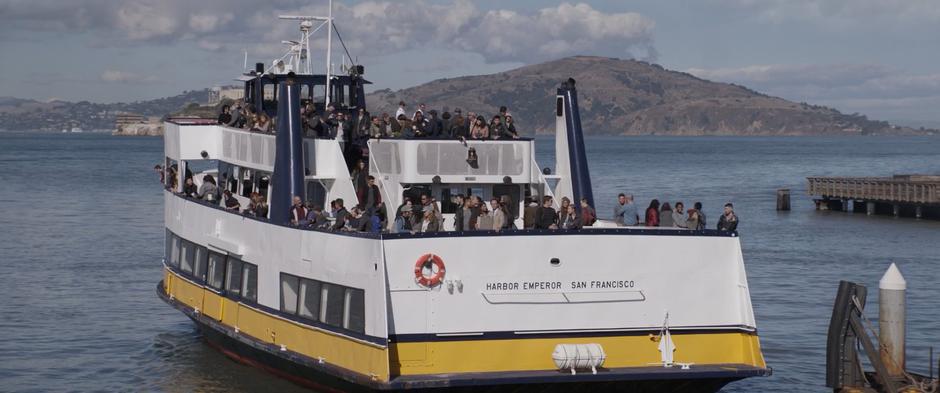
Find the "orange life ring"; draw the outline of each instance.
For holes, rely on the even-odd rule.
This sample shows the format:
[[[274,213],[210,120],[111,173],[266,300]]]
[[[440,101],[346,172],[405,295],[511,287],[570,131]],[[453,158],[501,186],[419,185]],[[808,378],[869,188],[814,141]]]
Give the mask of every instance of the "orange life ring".
[[[442,259],[437,255],[429,253],[421,256],[416,262],[414,269],[415,277],[416,281],[419,285],[431,288],[440,284],[443,280],[446,273],[445,266]],[[432,276],[425,276],[423,270],[428,263],[438,268],[435,273],[432,266]]]

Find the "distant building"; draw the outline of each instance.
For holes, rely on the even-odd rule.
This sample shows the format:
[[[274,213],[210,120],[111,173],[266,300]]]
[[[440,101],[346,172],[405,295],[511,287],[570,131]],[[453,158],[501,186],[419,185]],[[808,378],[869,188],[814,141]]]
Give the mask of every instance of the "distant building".
[[[119,113],[115,115],[115,129],[121,129],[123,126],[133,124],[138,124],[147,122],[147,118],[142,115],[132,113],[128,113]]]
[[[224,99],[229,99],[235,101],[242,100],[244,97],[244,91],[243,87],[235,86],[217,86],[209,90],[208,106],[213,106],[217,105]]]

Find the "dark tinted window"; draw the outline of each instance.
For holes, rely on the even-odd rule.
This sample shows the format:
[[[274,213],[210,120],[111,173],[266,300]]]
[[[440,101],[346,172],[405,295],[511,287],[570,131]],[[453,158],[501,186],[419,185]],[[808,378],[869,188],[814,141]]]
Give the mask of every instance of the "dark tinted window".
[[[225,256],[221,254],[210,252],[208,258],[208,265],[207,284],[211,287],[220,290],[222,290],[225,277]]]
[[[321,301],[321,306],[325,307],[325,318],[322,322],[339,327],[343,327],[343,322],[345,299],[345,288],[339,285],[324,283],[326,298]]]
[[[236,296],[236,297],[241,295],[242,276],[242,262],[236,258],[230,257],[227,260],[225,288],[228,293]]]
[[[281,280],[281,310],[288,313],[293,314],[297,313],[299,294],[299,278],[292,275],[282,273],[280,276]]]
[[[257,279],[258,269],[255,265],[244,262],[243,271],[242,298],[257,302],[257,289],[258,285]]]
[[[321,293],[322,287],[320,282],[314,280],[302,279],[300,285],[300,296],[299,315],[318,322],[320,319],[320,313]]]
[[[205,281],[208,265],[208,251],[206,247],[196,246],[195,262],[194,273],[193,273],[196,278],[201,281]]]
[[[182,244],[180,262],[181,265],[180,268],[184,273],[192,274],[194,270],[195,259],[196,255],[196,246],[191,242],[183,240]]]
[[[344,323],[344,328],[364,334],[365,328],[364,291],[360,289],[348,288],[346,290],[346,315]]]

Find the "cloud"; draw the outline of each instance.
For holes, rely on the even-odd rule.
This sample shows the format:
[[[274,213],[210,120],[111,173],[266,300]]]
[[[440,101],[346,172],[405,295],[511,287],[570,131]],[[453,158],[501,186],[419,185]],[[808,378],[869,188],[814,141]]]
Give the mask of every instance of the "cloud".
[[[150,83],[156,81],[156,77],[151,75],[145,76],[133,72],[114,70],[104,70],[100,76],[101,81],[112,83]]]
[[[810,21],[825,24],[830,27],[851,26],[868,26],[873,20],[888,23],[915,23],[940,21],[940,9],[935,0],[912,0],[896,1],[874,0],[711,0],[715,3],[754,13],[761,19],[777,23],[784,23],[790,21]]]
[[[524,12],[505,10],[481,10],[468,0],[454,0],[444,3],[423,0],[373,1],[334,4],[334,16],[343,39],[355,56],[379,56],[406,50],[443,48],[456,49],[479,54],[489,63],[510,61],[528,63],[577,54],[605,55],[655,60],[657,54],[653,44],[654,21],[643,15],[631,12],[603,12],[583,3],[566,3]],[[118,46],[138,46],[141,42],[163,44],[188,42],[211,51],[240,51],[246,47],[254,54],[267,56],[282,53],[281,40],[298,38],[297,23],[276,19],[281,14],[326,15],[325,5],[299,0],[273,0],[258,8],[255,0],[74,0],[66,2],[47,0],[8,0],[0,9],[0,36],[5,30],[48,31],[89,31],[101,42]],[[317,39],[313,44],[323,47],[325,39]]]

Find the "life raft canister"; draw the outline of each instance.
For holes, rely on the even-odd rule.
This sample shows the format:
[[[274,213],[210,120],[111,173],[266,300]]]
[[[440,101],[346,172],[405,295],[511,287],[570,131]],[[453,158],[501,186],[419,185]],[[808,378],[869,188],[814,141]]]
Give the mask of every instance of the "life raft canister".
[[[421,256],[416,262],[414,269],[415,277],[417,283],[422,286],[430,288],[439,285],[443,280],[446,273],[443,261],[439,256],[430,253]],[[431,276],[424,276],[424,267],[430,267],[432,272]],[[436,266],[437,272],[433,271]]]

